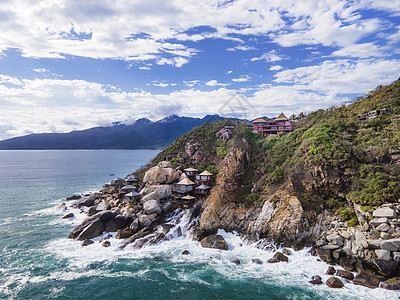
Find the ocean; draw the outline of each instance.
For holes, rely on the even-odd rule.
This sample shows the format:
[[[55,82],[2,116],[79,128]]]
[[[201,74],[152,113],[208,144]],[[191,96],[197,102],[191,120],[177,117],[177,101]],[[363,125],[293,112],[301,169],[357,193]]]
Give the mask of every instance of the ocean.
[[[111,239],[111,247],[103,248],[99,242],[82,248],[81,243],[67,238],[69,231],[86,217],[70,207],[77,217],[73,219],[60,219],[66,212],[58,210],[56,206],[64,202],[70,204],[65,198],[75,193],[85,193],[98,191],[104,183],[116,177],[124,177],[152,159],[159,152],[152,150],[57,150],[53,151],[0,151],[0,299],[224,299],[399,299],[400,293],[381,289],[369,289],[347,282],[342,290],[332,290],[325,285],[315,286],[308,283],[313,275],[322,275],[324,282],[329,276],[324,275],[328,266],[307,253],[308,249],[293,251],[288,263],[269,264],[265,263],[275,252],[258,249],[255,245],[249,244],[234,233],[218,232],[226,238],[229,247],[228,251],[203,248],[187,236],[183,236],[138,250],[120,250],[118,246],[119,240]],[[252,263],[253,258],[260,258],[264,263],[260,265]],[[238,266],[229,261],[237,257],[241,262]],[[182,250],[188,250],[190,255],[182,255]]]

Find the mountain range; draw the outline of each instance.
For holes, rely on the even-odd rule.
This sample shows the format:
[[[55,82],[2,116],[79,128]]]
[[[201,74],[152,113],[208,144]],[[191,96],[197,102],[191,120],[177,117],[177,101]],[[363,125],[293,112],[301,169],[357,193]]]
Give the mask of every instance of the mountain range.
[[[208,122],[213,122],[217,120],[224,120],[224,118],[218,115],[208,115],[202,118],[182,117],[173,115],[154,122],[145,118],[139,119],[132,125],[121,124],[117,122],[113,126],[103,127],[96,127],[84,130],[74,131],[67,133],[50,133],[32,134],[0,141],[0,150],[13,150],[32,149],[36,150],[47,149],[156,149],[163,148],[173,143],[176,138],[198,126]]]

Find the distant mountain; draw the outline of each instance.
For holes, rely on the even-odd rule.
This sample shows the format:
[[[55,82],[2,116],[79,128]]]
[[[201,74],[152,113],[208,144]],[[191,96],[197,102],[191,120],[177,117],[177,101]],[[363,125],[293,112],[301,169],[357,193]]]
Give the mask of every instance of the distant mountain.
[[[153,122],[146,118],[138,119],[133,125],[126,125],[116,122],[115,125],[108,127],[96,127],[85,130],[78,131],[74,131],[67,133],[53,133],[33,134],[0,141],[0,149],[4,150],[23,149],[125,149],[151,149],[162,148],[168,146],[178,137],[196,127],[208,122],[213,122],[217,120],[225,120],[218,115],[208,115],[203,118],[180,117],[176,115],[173,115],[157,121]]]

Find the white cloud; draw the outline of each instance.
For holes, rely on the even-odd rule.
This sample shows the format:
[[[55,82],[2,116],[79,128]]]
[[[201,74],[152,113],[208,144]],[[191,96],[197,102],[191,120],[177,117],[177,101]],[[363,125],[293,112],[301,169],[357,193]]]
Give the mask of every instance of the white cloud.
[[[186,86],[192,87],[199,84],[201,82],[198,80],[192,80],[190,81],[183,81]]]
[[[252,46],[244,45],[240,45],[226,49],[228,51],[244,51],[257,50],[257,48]]]
[[[185,64],[189,62],[189,60],[185,58],[181,57],[175,57],[170,59],[164,58],[161,59],[156,62],[157,65],[169,65],[177,67],[180,67]]]
[[[373,43],[364,43],[362,44],[356,44],[345,47],[332,53],[333,56],[350,57],[366,58],[373,57],[381,57],[386,56],[388,51],[388,47],[382,47],[378,46]]]
[[[279,65],[274,65],[270,67],[269,70],[275,71],[279,71],[279,70],[283,69],[283,67]]]
[[[211,80],[207,82],[206,81],[205,85],[210,86],[226,86],[229,84],[220,83],[216,80]]]
[[[153,83],[153,86],[163,87],[167,87],[171,84],[165,83]]]
[[[329,60],[317,65],[284,70],[279,72],[274,75],[276,77],[275,82],[291,84],[296,86],[300,86],[305,89],[326,93],[340,94],[353,93],[362,93],[373,89],[380,84],[387,84],[398,78],[400,60],[386,60],[382,59],[378,60],[366,59],[361,60]]]
[[[260,60],[264,60],[267,62],[272,62],[279,61],[283,59],[284,58],[278,55],[277,55],[275,50],[271,50],[270,52],[266,53],[259,57],[254,57],[250,59],[251,62],[260,61]]]
[[[238,78],[233,78],[232,81],[235,82],[246,82],[250,80],[251,78],[251,77],[247,75],[243,75]]]
[[[44,68],[40,68],[38,69],[33,69],[34,72],[41,73],[50,72],[46,69]]]
[[[230,74],[234,71],[230,70],[226,72],[226,74]]]
[[[139,69],[144,70],[151,70],[151,68],[147,66],[141,66],[143,67],[139,67]]]

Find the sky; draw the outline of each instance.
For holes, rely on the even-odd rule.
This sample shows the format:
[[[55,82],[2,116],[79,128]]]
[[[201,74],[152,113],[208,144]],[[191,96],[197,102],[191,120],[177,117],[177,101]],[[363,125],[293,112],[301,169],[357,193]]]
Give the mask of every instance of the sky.
[[[107,126],[118,120],[131,125],[136,119],[146,117],[154,121],[173,114],[195,117],[216,114],[252,119],[261,116],[274,117],[283,111],[287,116],[348,103],[381,85],[388,84],[400,77],[400,1],[386,0],[238,0],[234,1],[182,0],[1,0],[0,11],[0,140],[33,133],[52,132],[65,132],[99,126]]]

